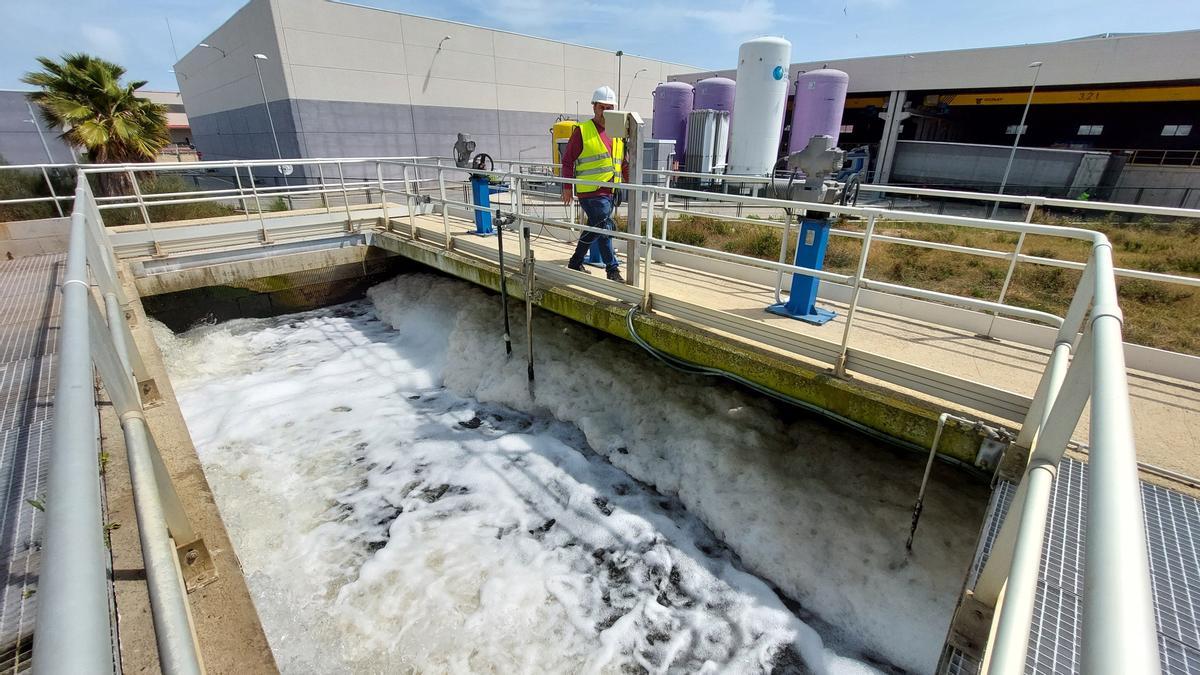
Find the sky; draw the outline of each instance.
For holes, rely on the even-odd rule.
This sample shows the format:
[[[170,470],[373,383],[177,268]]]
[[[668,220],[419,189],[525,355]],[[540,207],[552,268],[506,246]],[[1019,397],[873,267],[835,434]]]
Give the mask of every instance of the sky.
[[[1196,0],[1002,0],[790,0],[362,0],[357,3],[555,39],[715,70],[735,67],[738,46],[743,40],[764,35],[780,35],[792,41],[792,62],[1055,41],[1103,33],[1150,32],[1200,29],[1200,3]],[[19,78],[37,66],[35,58],[82,50],[125,65],[131,78],[148,80],[147,89],[178,90],[171,67],[175,61],[173,46],[182,56],[235,12],[246,0],[0,0],[0,89],[28,89]]]

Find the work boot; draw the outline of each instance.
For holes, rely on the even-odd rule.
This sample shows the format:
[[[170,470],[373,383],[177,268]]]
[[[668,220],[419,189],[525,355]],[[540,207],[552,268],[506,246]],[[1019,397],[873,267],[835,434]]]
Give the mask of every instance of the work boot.
[[[575,266],[568,264],[568,269],[584,273],[589,275],[592,273],[580,263],[579,265]]]
[[[606,270],[606,275],[608,280],[623,284],[625,281],[620,272],[619,268],[614,267]]]

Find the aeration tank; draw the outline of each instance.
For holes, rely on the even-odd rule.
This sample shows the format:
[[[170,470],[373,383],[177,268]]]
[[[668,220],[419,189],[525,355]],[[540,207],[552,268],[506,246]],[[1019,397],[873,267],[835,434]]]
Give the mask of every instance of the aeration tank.
[[[814,135],[830,135],[836,144],[839,136],[848,87],[849,76],[845,72],[833,69],[820,69],[801,74],[796,81],[796,89],[788,148],[790,153],[803,150]]]
[[[777,158],[789,85],[790,41],[777,37],[762,37],[744,43],[739,50],[736,91],[734,101],[735,112],[732,123],[728,174],[764,176],[771,172]]]
[[[696,83],[692,110],[716,110],[732,112],[734,101],[736,85],[734,81],[728,78],[720,77],[710,77]]]
[[[669,82],[658,85],[653,93],[653,107],[652,138],[658,140],[671,140],[675,142],[674,153],[681,162],[686,150],[688,116],[693,108],[693,87],[689,84],[681,82]]]

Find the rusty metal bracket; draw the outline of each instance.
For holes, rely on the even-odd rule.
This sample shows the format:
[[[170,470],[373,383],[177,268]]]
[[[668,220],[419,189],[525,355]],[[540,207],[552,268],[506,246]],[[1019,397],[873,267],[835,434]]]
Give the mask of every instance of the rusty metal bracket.
[[[218,575],[215,565],[202,537],[186,544],[176,546],[180,569],[188,593],[194,592],[218,580]]]

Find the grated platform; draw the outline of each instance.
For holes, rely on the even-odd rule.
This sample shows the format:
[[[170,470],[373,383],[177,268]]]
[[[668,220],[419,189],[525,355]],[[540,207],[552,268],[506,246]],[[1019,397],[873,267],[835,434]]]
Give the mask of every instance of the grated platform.
[[[1051,499],[1050,518],[1044,543],[1026,671],[1040,675],[1080,673],[1080,658],[1087,480],[1087,464],[1066,458],[1061,463]],[[1172,674],[1200,674],[1200,500],[1143,481],[1142,492],[1162,671]],[[984,564],[1004,516],[1016,492],[1015,484],[1004,482],[993,492],[984,537],[967,582],[972,585]],[[956,650],[952,652],[945,672],[955,675],[978,674],[980,665]]]
[[[38,506],[44,501],[45,459],[51,444],[52,428],[53,384],[60,298],[58,291],[64,256],[52,254],[0,262],[0,564],[3,570],[4,585],[0,603],[0,672],[17,672],[28,668],[36,604],[36,587],[42,520]]]

